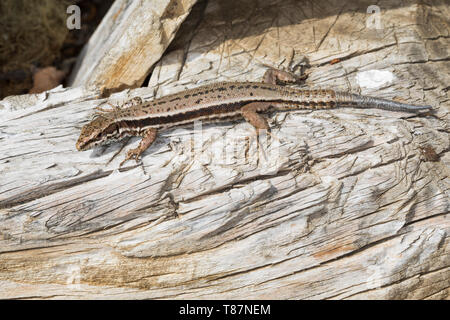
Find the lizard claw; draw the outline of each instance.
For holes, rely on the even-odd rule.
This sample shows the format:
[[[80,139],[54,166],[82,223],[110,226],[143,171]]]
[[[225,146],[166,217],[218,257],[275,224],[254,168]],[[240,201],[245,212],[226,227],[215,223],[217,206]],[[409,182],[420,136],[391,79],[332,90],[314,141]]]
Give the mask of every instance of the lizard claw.
[[[127,161],[131,159],[133,159],[138,163],[140,159],[140,155],[152,144],[156,137],[156,129],[152,128],[147,130],[146,130],[145,134],[138,147],[130,150],[127,153],[127,155],[120,165],[121,166]]]
[[[143,100],[139,97],[135,97],[125,102],[122,107],[124,108],[128,108],[130,107],[139,105],[143,103]]]
[[[263,81],[264,83],[268,83],[281,85],[290,84],[288,83],[295,84],[301,84],[308,76],[307,74],[303,74],[299,76],[295,75],[292,73],[285,71],[269,68],[265,73],[263,77]]]
[[[141,152],[139,148],[134,148],[136,149],[132,149],[127,152],[127,155],[124,160],[120,163],[119,167],[121,167],[126,161],[134,159],[136,162],[137,164],[140,160],[140,156]]]

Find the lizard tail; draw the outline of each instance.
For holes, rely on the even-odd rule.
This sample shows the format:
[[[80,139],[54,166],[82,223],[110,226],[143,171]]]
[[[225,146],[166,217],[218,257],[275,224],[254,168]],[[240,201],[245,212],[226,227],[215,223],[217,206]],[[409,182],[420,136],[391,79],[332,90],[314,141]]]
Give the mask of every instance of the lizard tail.
[[[432,106],[428,105],[419,105],[407,104],[393,101],[385,99],[366,96],[342,92],[336,92],[337,106],[340,107],[368,108],[373,108],[393,111],[416,112],[432,109]]]

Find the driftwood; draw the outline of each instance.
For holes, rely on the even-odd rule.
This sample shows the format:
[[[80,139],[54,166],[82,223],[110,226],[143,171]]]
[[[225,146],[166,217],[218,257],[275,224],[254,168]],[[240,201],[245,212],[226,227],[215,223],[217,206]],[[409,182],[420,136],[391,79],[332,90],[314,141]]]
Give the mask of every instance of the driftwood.
[[[449,232],[449,74],[449,8],[445,1],[419,2],[384,1],[380,7],[380,25],[367,10],[370,2],[312,1],[211,1],[198,3],[152,72],[148,87],[122,91],[100,100],[99,91],[77,87],[64,89],[60,87],[44,94],[9,97],[0,102],[0,298],[163,298],[342,299],[448,299],[450,283]],[[434,106],[435,112],[427,116],[367,109],[307,110],[269,115],[273,135],[262,142],[263,149],[257,149],[253,127],[241,121],[164,131],[153,146],[144,153],[141,165],[129,161],[121,170],[117,169],[127,150],[137,145],[139,138],[80,153],[74,147],[81,126],[93,115],[93,108],[103,103],[116,103],[138,96],[150,98],[220,80],[260,80],[267,66],[309,74],[307,86],[339,89]]]
[[[105,94],[109,92],[132,87],[139,87],[144,81],[154,64],[158,61],[173,39],[180,25],[188,15],[196,0],[169,0],[147,1],[117,0],[110,9],[101,24],[92,36],[81,54],[69,80],[69,86],[83,86],[100,90]]]

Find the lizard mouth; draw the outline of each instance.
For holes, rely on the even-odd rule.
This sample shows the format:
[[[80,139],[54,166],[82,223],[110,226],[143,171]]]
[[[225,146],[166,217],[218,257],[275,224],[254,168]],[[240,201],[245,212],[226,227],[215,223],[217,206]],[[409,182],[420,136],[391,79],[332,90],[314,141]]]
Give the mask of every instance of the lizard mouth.
[[[90,149],[95,146],[95,145],[99,143],[95,141],[83,141],[83,139],[81,136],[76,143],[76,149],[79,151],[84,151]]]
[[[100,141],[91,142],[87,143],[84,143],[79,141],[79,142],[76,143],[76,149],[79,151],[85,151],[91,149],[100,144]]]
[[[122,132],[118,136],[114,134],[108,134],[106,138],[101,134],[94,138],[90,139],[86,142],[86,137],[81,137],[77,140],[76,145],[76,149],[79,151],[83,151],[94,148],[95,147],[102,144],[107,145],[108,145],[114,141],[122,139],[122,138],[130,135],[130,133],[128,132]]]
[[[83,142],[79,140],[78,140],[76,144],[76,149],[79,151],[83,151],[87,149],[88,149],[87,144],[86,144]]]

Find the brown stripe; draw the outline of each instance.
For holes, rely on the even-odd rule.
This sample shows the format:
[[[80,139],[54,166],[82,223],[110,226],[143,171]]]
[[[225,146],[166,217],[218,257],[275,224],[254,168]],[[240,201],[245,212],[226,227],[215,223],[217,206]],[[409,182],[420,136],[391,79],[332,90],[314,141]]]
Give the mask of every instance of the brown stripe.
[[[196,110],[188,111],[181,113],[176,114],[157,117],[152,117],[136,120],[121,120],[117,123],[119,127],[124,130],[133,129],[142,129],[147,127],[156,126],[163,126],[169,124],[175,125],[180,122],[189,121],[189,120],[193,121],[202,117],[207,116],[213,116],[218,114],[223,115],[230,114],[234,113],[240,109],[243,103],[237,103],[235,104],[227,104],[217,105],[206,108]]]

